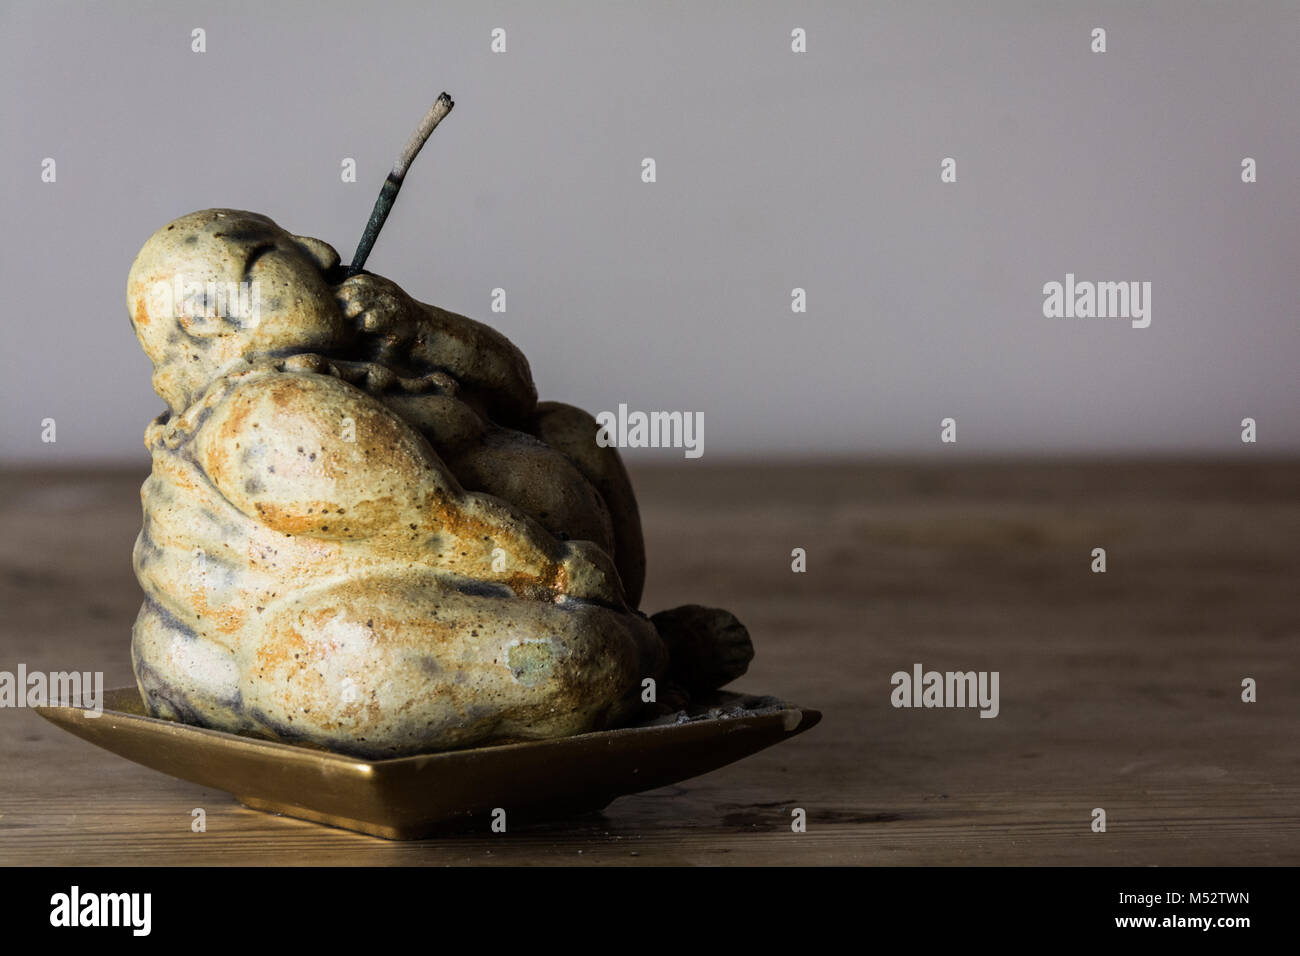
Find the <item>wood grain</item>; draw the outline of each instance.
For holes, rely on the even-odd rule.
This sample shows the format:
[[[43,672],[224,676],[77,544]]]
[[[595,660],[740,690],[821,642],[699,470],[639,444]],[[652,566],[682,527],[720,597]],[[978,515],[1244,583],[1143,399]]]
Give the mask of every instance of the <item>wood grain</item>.
[[[1296,675],[1296,599],[1300,574],[1300,462],[980,462],[938,463],[700,464],[635,469],[650,559],[645,609],[697,601],[731,608],[748,624],[758,650],[755,664],[733,689],[776,694],[825,712],[822,725],[788,743],[683,785],[619,800],[598,816],[399,845],[244,809],[230,798],[136,766],[60,732],[26,709],[0,709],[0,864],[1030,864],[1300,864],[1300,703]],[[103,670],[108,687],[130,683],[129,632],[140,598],[129,563],[139,519],[139,472],[0,472],[0,669]],[[999,670],[1001,716],[980,720],[974,710],[899,710],[889,706],[890,674],[918,662],[937,670]],[[1093,547],[1107,548],[1107,574],[1089,572]],[[790,551],[807,548],[808,573],[791,573]],[[1090,832],[1092,808],[1107,809],[1108,832]],[[808,832],[789,831],[793,807],[807,810]],[[1258,681],[1258,703],[1240,701],[1240,681]],[[207,833],[189,830],[194,807],[207,810]]]

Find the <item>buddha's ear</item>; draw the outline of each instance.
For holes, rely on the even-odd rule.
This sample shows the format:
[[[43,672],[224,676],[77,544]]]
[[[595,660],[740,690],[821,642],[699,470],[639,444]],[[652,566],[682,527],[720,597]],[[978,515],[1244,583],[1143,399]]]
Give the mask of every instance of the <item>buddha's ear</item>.
[[[301,236],[293,236],[294,241],[298,243],[318,265],[322,272],[327,272],[337,267],[340,263],[339,253],[329,244],[316,238]]]

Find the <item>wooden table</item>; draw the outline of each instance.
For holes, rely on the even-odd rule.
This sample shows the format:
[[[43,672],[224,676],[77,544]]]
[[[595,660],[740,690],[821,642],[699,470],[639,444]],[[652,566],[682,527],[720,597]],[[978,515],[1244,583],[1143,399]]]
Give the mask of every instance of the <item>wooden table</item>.
[[[0,710],[0,863],[303,864],[1300,864],[1300,688],[1296,667],[1300,524],[1300,463],[956,463],[681,465],[635,470],[651,557],[646,609],[697,601],[731,608],[747,623],[757,647],[756,663],[735,689],[775,694],[825,712],[821,726],[783,745],[678,787],[619,799],[603,816],[404,845],[242,809],[231,797],[138,767],[59,731],[25,708]],[[139,472],[0,473],[0,579],[5,611],[0,640],[0,669],[103,670],[107,687],[129,684],[128,635],[140,598],[128,560],[139,521]],[[981,720],[972,709],[894,709],[889,676],[917,662],[937,670],[998,670],[1001,715]],[[791,549],[807,550],[807,573],[791,573]],[[1258,681],[1258,703],[1241,702],[1244,677]],[[191,810],[207,810],[207,832],[191,833]],[[1107,573],[1089,570],[1096,546],[1107,549]],[[794,807],[807,810],[807,833],[790,831]],[[1106,833],[1090,829],[1097,806],[1107,813]]]

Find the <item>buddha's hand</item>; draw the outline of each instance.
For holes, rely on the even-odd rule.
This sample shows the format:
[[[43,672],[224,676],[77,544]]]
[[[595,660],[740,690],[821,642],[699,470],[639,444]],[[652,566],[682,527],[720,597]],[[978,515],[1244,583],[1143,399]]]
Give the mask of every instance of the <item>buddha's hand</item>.
[[[373,338],[384,352],[396,355],[406,350],[417,332],[421,311],[420,306],[395,283],[383,277],[367,273],[363,273],[345,279],[334,288],[335,298],[344,316],[362,334]]]
[[[537,404],[537,393],[526,358],[503,334],[489,326],[462,315],[416,301],[393,282],[381,276],[365,273],[349,278],[335,286],[335,298],[345,318],[362,334],[357,358],[380,363],[408,374],[438,369],[452,375],[459,384],[461,399],[471,400],[498,424],[521,429],[530,421]]]

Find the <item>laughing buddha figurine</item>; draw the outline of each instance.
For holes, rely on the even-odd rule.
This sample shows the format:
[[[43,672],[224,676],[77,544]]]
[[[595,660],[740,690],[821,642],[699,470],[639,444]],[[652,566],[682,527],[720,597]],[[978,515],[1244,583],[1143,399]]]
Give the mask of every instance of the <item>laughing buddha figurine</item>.
[[[471,319],[412,299],[396,283],[361,268],[410,162],[451,102],[444,95],[393,168],[351,268],[322,240],[293,235],[262,214],[213,208],[180,217],[148,238],[130,270],[126,302],[136,335],[153,364],[153,387],[168,407],[145,431],[153,468],[142,488],[143,525],[134,550],[134,569],[146,597],[133,629],[132,664],[140,692],[154,717],[376,759],[607,729],[667,712],[744,674],[753,651],[745,628],[728,612],[691,605],[647,617],[638,610],[646,566],[637,503],[617,450],[598,444],[596,419],[569,404],[539,402],[526,358],[498,331]]]

